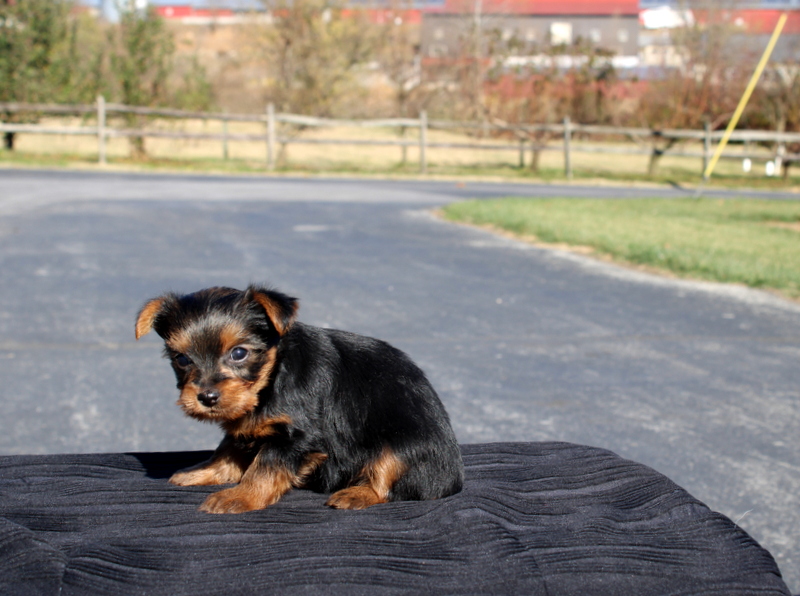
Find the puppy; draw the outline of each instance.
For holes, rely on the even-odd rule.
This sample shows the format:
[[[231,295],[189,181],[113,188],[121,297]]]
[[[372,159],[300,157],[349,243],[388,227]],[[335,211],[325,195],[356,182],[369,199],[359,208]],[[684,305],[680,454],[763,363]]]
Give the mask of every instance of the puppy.
[[[459,492],[463,482],[463,466],[460,451],[443,404],[422,371],[404,353],[382,341],[342,331],[315,327],[295,321],[299,301],[275,290],[251,285],[244,291],[216,286],[187,295],[167,294],[148,301],[138,314],[135,331],[137,339],[153,329],[165,340],[165,356],[172,363],[180,393],[178,404],[190,418],[218,423],[226,434],[209,461],[171,476],[170,482],[180,486],[237,484],[210,495],[199,509],[211,513],[235,513],[267,508],[295,486],[332,494],[325,504],[339,509],[361,509],[389,501],[438,499]]]

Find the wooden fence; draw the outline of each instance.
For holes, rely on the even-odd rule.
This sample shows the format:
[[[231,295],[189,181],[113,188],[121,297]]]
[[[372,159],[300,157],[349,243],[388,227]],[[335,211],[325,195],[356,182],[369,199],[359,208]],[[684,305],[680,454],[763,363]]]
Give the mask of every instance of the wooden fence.
[[[224,158],[228,158],[228,143],[240,141],[265,142],[265,166],[272,171],[276,166],[279,146],[285,147],[290,144],[310,144],[396,146],[402,148],[404,158],[407,147],[418,147],[420,173],[426,173],[428,168],[428,149],[464,149],[517,152],[520,166],[524,166],[528,153],[535,169],[541,151],[562,151],[565,177],[571,178],[575,137],[624,137],[633,142],[635,146],[581,146],[579,152],[621,155],[649,155],[648,174],[654,175],[660,158],[665,155],[700,158],[703,172],[724,131],[657,129],[574,124],[567,117],[559,124],[515,125],[428,120],[424,111],[416,119],[402,118],[363,120],[327,119],[275,112],[271,103],[263,114],[231,114],[137,107],[105,102],[100,96],[95,105],[71,105],[0,103],[0,119],[5,118],[0,127],[1,133],[49,135],[81,135],[97,137],[98,163],[106,163],[106,144],[109,137],[146,137],[221,141]],[[279,124],[296,131],[317,127],[344,127],[414,129],[418,132],[416,139],[309,139],[296,134],[279,134]],[[134,128],[113,127],[108,123],[111,114],[119,115],[132,114],[150,118],[191,119],[222,122],[222,133],[155,130],[145,126]],[[733,131],[731,142],[766,144],[771,148],[771,157],[779,170],[780,165],[800,161],[800,153],[787,152],[787,146],[800,145],[800,134],[755,130]],[[12,122],[26,119],[36,121],[43,115],[80,116],[95,119],[95,125],[59,126]],[[473,137],[490,138],[492,142],[447,143],[429,141],[428,130],[462,131]],[[229,122],[261,123],[265,128],[262,134],[228,132]],[[765,153],[744,151],[723,154],[722,158],[764,160]],[[699,149],[685,150],[686,141],[700,145]]]

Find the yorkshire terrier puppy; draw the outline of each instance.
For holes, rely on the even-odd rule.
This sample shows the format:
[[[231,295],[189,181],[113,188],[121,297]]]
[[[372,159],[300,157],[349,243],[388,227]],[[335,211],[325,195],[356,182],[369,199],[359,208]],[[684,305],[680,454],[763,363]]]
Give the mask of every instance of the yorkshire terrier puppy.
[[[438,499],[459,492],[464,481],[461,454],[444,407],[423,372],[404,353],[382,341],[347,332],[309,326],[295,320],[299,301],[273,289],[251,286],[243,291],[218,286],[186,295],[168,294],[147,301],[136,320],[136,339],[154,329],[165,342],[165,355],[171,362],[180,392],[178,404],[192,418],[218,423],[226,434],[209,461],[171,476],[170,483],[183,486],[196,485],[237,484],[208,496],[200,510],[212,513],[237,513],[269,507],[295,486],[332,494],[325,504],[338,509],[361,509],[389,501]]]

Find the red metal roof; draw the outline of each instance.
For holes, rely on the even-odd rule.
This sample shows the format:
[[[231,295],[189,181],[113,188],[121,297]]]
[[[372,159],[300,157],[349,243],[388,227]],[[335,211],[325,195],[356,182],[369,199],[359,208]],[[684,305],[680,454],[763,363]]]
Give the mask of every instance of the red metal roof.
[[[639,16],[639,0],[446,0],[444,8],[441,12],[452,13],[476,12],[476,3],[480,2],[480,11],[484,13],[505,14],[550,15],[576,16],[581,15]]]
[[[156,13],[165,18],[170,19],[180,19],[190,17],[214,17],[231,16],[235,13],[229,9],[197,9],[190,5],[161,5],[155,7]]]
[[[401,23],[414,24],[420,24],[422,21],[422,10],[404,9],[397,10],[387,9],[375,9],[370,8],[366,9],[343,9],[342,16],[347,17],[357,14],[365,14],[369,22],[376,24],[384,24],[392,22],[399,22],[395,19],[399,18]]]
[[[800,11],[794,10],[787,11],[763,9],[742,9],[740,10],[722,10],[712,13],[697,10],[693,12],[698,22],[704,25],[710,22],[723,23],[733,25],[748,33],[757,34],[765,34],[772,33],[782,13],[787,12],[788,18],[783,30],[784,34],[793,34],[800,33]]]

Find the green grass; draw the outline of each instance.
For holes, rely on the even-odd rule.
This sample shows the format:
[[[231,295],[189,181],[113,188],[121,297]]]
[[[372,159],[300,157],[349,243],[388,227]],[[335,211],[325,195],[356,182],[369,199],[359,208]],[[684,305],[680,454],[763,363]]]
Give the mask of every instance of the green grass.
[[[479,225],[491,225],[518,235],[530,235],[543,242],[587,246],[618,261],[651,267],[684,277],[748,285],[752,287],[775,290],[794,299],[800,298],[800,229],[788,229],[774,224],[800,226],[800,202],[789,201],[686,199],[635,199],[631,200],[539,199],[508,198],[490,201],[474,201],[451,204],[443,211],[448,220]]]
[[[117,155],[108,157],[109,167],[149,171],[197,172],[243,174],[263,174],[268,171],[263,159],[233,158],[229,160],[212,157],[153,157],[137,160]],[[527,167],[504,163],[449,164],[430,160],[428,164],[428,176],[514,180],[526,182],[564,182],[563,168],[543,167],[534,173]],[[298,152],[290,148],[289,161],[276,169],[277,173],[356,175],[378,176],[383,175],[415,177],[419,175],[419,164],[412,158],[404,164],[398,161],[381,167],[344,159],[321,160],[317,159],[304,160],[294,155]],[[653,178],[635,169],[628,171],[602,170],[596,167],[586,166],[574,169],[574,183],[589,184],[599,179],[628,184],[649,183],[694,187],[701,181],[698,168],[689,170],[662,166]],[[95,154],[62,153],[56,154],[0,149],[0,166],[15,167],[98,168]],[[795,189],[800,182],[800,168],[794,167],[790,178],[755,176],[720,171],[713,176],[707,187],[772,190],[785,191]]]

